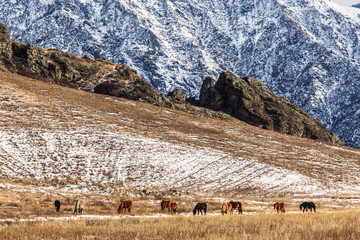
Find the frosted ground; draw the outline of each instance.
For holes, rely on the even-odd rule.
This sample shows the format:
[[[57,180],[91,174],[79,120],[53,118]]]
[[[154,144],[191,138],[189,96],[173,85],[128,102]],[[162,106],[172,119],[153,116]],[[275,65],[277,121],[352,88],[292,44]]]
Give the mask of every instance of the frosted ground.
[[[0,73],[0,121],[4,124],[0,125],[0,177],[14,181],[33,179],[59,189],[85,192],[100,191],[106,188],[111,189],[165,190],[174,189],[205,194],[266,195],[320,196],[359,193],[359,169],[360,151],[353,149],[274,133],[249,126],[236,120],[224,121],[196,116],[168,109],[163,109],[147,104],[93,94],[29,80],[13,75]]]

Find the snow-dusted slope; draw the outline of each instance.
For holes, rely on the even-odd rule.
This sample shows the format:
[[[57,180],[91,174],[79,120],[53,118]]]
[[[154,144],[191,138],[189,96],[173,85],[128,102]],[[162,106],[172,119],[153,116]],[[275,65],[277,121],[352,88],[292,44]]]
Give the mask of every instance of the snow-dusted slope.
[[[106,188],[154,189],[167,190],[172,188],[199,193],[231,193],[239,196],[250,195],[272,195],[287,194],[291,196],[296,194],[307,195],[360,194],[360,170],[359,165],[360,151],[353,149],[272,132],[244,124],[236,120],[223,120],[208,118],[155,106],[149,104],[104,96],[44,83],[11,74],[0,73],[0,178],[15,180],[35,179],[52,186],[81,189],[85,191]]]
[[[137,0],[88,0],[44,1],[2,0],[0,6],[0,20],[9,27],[12,37],[18,40],[44,47],[54,47],[62,50],[104,58],[123,63],[135,68],[161,92],[166,92],[175,88],[183,89],[189,96],[197,96],[204,77],[208,75],[217,76],[221,70],[229,70],[240,76],[250,75],[262,81],[276,94],[288,97],[291,101],[311,114],[352,147],[360,147],[360,96],[356,93],[360,90],[359,45],[359,9],[338,5],[328,0],[233,0],[229,1],[215,0],[208,1],[196,0],[141,1]]]

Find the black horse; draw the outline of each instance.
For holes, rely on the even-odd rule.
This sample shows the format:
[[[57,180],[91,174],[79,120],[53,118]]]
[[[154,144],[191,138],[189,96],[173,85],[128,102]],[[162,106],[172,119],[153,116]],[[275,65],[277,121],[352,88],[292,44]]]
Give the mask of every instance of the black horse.
[[[197,204],[194,209],[193,211],[193,215],[196,215],[196,212],[199,216],[200,215],[200,211],[202,216],[203,214],[203,210],[205,215],[206,215],[207,207],[207,203],[197,203]]]
[[[60,208],[61,204],[59,200],[55,200],[54,204],[56,209],[56,212],[59,212],[60,210]]]
[[[302,205],[301,203],[299,207],[301,211],[302,209],[304,213],[305,209],[307,212],[309,208],[310,209],[311,213],[313,209],[315,213],[316,211],[316,207],[314,203],[312,202],[303,202]]]

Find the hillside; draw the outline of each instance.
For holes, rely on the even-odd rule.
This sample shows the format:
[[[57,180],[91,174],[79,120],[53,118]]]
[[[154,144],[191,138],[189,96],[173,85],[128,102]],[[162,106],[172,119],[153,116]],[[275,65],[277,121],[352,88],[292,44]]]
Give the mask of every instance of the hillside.
[[[210,194],[231,194],[235,196],[277,196],[281,195],[294,196],[319,196],[359,194],[359,169],[360,151],[353,149],[330,144],[276,133],[251,126],[234,119],[223,120],[196,115],[157,106],[150,104],[81,91],[35,80],[5,72],[0,72],[0,158],[0,177],[15,182],[24,182],[66,190],[87,192],[108,189],[118,191],[122,189],[143,189],[163,191],[173,189],[183,192]]]
[[[216,0],[206,1],[196,0],[186,1],[182,0],[154,1],[127,0],[107,1],[68,0],[64,1],[4,0],[0,6],[0,21],[7,25],[15,40],[47,48],[56,48],[60,50],[98,58],[103,58],[126,65],[138,70],[141,77],[147,80],[160,92],[164,94],[178,87],[189,96],[199,97],[200,88],[205,77],[210,76],[216,79],[221,72],[230,71],[239,76],[251,76],[260,81],[275,94],[285,97],[308,113],[313,116],[343,140],[347,146],[359,147],[360,122],[359,105],[360,73],[359,66],[360,54],[359,43],[359,9],[337,5],[329,0],[300,0],[296,1],[270,0],[251,1],[247,0],[222,1]]]

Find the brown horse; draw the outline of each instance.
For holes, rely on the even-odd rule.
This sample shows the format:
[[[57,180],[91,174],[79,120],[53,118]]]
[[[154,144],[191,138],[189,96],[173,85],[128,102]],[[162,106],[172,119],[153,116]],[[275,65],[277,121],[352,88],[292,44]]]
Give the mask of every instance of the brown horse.
[[[280,213],[285,213],[285,204],[283,202],[279,203],[277,201],[274,205],[274,209],[278,210],[277,211],[277,213],[282,212]]]
[[[242,214],[243,213],[243,209],[242,204],[243,203],[239,202],[230,201],[231,205],[232,205],[232,209],[231,212],[233,212],[233,210],[237,209],[239,214]]]
[[[170,200],[163,200],[161,203],[161,211],[165,211],[163,210],[168,209],[171,202]]]
[[[232,204],[230,203],[223,203],[222,205],[222,209],[221,211],[222,215],[230,213],[231,216],[232,210]]]
[[[124,209],[124,213],[126,213],[126,209],[128,209],[128,211],[131,215],[131,213],[133,202],[130,200],[123,200],[120,204],[118,209],[118,213],[122,213]]]
[[[177,211],[177,204],[173,202],[172,201],[169,205],[168,210],[169,208],[169,213],[171,214],[175,213],[176,215]]]

